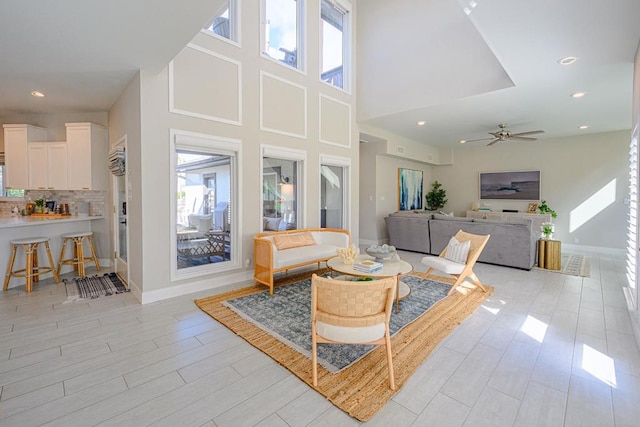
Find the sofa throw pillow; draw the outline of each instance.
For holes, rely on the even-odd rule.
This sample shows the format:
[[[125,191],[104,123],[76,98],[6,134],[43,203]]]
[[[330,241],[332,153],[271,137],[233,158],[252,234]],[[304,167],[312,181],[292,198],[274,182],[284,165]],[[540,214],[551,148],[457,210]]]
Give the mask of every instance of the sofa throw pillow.
[[[470,247],[470,241],[460,242],[454,236],[449,241],[445,255],[445,259],[458,263],[465,264],[467,259],[468,254]]]
[[[282,250],[286,249],[299,247],[306,246],[317,245],[315,240],[310,232],[302,232],[300,233],[290,234],[276,235],[273,239],[274,243],[278,250]]]
[[[282,218],[274,218],[266,217],[264,218],[263,219],[263,230],[266,231],[278,231]]]

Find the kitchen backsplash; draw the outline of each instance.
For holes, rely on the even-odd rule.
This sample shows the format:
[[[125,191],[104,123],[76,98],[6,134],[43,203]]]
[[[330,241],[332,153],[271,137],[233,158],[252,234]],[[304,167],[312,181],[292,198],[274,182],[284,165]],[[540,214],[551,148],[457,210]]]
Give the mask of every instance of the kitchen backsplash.
[[[20,201],[0,201],[0,214],[10,214],[13,207],[17,205],[21,210],[27,201],[33,201],[40,198],[47,200],[52,200],[58,203],[68,203],[71,214],[78,215],[78,204],[84,202],[89,202],[89,215],[94,216],[100,216],[105,214],[105,202],[107,195],[107,191],[65,191],[43,190],[25,190],[25,199]]]

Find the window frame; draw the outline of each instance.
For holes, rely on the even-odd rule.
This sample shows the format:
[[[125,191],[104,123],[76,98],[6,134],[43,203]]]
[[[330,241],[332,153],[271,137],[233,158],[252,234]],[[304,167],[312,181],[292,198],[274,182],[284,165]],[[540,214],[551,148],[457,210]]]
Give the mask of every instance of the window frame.
[[[204,26],[200,31],[207,35],[235,45],[239,47],[242,44],[240,43],[241,25],[240,13],[241,7],[241,0],[228,0],[229,18],[229,39],[212,31],[205,27]],[[217,11],[210,21],[222,15],[223,11]]]
[[[240,192],[242,187],[242,174],[240,161],[242,154],[242,144],[240,140],[233,139],[207,134],[198,133],[177,129],[170,129],[170,172],[171,176],[169,190],[171,224],[168,234],[170,245],[171,282],[242,268],[242,239],[239,232],[242,228],[240,212],[242,211]],[[177,190],[176,177],[176,165],[175,158],[176,150],[187,150],[213,154],[221,154],[230,156],[230,202],[231,206],[230,219],[231,224],[230,233],[230,261],[213,263],[181,269],[177,269],[177,203],[176,194]]]
[[[352,85],[351,78],[351,66],[352,62],[351,57],[352,21],[352,7],[351,3],[341,0],[319,0],[319,7],[319,71],[320,81],[325,85],[350,94]],[[342,64],[343,70],[342,74],[343,86],[342,88],[333,84],[322,80],[324,57],[323,51],[324,47],[324,38],[322,12],[322,2],[330,3],[335,8],[340,11],[344,11],[343,16],[342,45]]]
[[[296,200],[297,204],[296,209],[296,229],[301,229],[306,227],[306,193],[306,175],[307,153],[306,151],[261,144],[260,169],[260,204],[259,217],[260,231],[262,228],[264,213],[264,201],[263,192],[264,184],[263,180],[264,160],[265,157],[297,162],[296,179]]]
[[[307,27],[306,0],[294,0],[296,4],[296,67],[269,55],[266,48],[267,40],[267,20],[266,16],[267,4],[270,0],[261,0],[260,5],[260,53],[261,57],[268,60],[281,65],[289,69],[297,71],[306,75],[306,41]]]
[[[352,169],[351,158],[323,154],[320,154],[319,158],[318,205],[321,210],[322,208],[322,189],[321,176],[322,166],[334,166],[343,168],[343,185],[344,187],[342,196],[343,200],[343,207],[342,218],[343,228],[350,230],[353,229],[351,222],[351,205],[352,181],[351,177]],[[320,228],[320,219],[318,225]]]

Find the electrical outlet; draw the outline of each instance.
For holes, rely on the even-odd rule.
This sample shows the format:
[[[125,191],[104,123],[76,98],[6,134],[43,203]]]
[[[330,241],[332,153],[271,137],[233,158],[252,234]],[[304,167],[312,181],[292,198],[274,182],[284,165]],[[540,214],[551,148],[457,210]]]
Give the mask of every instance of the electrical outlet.
[[[251,258],[247,258],[245,261],[245,266],[248,267],[251,265]]]

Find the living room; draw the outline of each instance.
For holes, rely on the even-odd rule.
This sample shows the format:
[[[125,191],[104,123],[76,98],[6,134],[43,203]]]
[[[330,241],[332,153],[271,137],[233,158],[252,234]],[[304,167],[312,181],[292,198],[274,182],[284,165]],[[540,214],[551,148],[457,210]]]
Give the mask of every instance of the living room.
[[[60,297],[59,292],[44,297],[38,296],[25,303],[26,298],[13,298],[20,301],[19,307],[11,304],[11,297],[4,301],[18,315],[16,331],[27,331],[20,337],[39,351],[36,356],[26,355],[35,359],[51,357],[52,349],[65,356],[76,351],[87,357],[96,357],[96,364],[88,363],[85,367],[87,371],[104,369],[97,362],[115,346],[109,347],[115,341],[126,350],[110,358],[127,368],[133,359],[148,373],[147,364],[162,363],[164,356],[172,361],[193,350],[201,355],[189,354],[195,366],[203,371],[226,360],[222,373],[202,378],[222,387],[213,395],[207,395],[208,390],[192,400],[203,406],[202,413],[220,425],[231,424],[247,414],[254,414],[261,421],[284,419],[295,425],[298,416],[315,415],[308,423],[353,423],[343,413],[327,408],[325,400],[319,398],[269,359],[253,349],[194,309],[191,298],[219,291],[232,283],[251,282],[253,249],[253,236],[262,231],[262,204],[260,197],[263,169],[263,159],[269,155],[293,156],[304,164],[301,185],[304,190],[304,208],[296,212],[298,227],[320,225],[322,207],[316,176],[320,177],[321,160],[338,160],[349,172],[348,208],[344,227],[350,230],[353,240],[362,244],[384,243],[387,237],[383,217],[398,209],[398,167],[423,171],[425,193],[433,181],[439,180],[447,191],[449,202],[444,210],[461,217],[479,199],[478,172],[525,170],[541,170],[541,195],[558,214],[555,236],[570,248],[581,246],[588,251],[603,247],[604,255],[597,260],[602,277],[588,279],[584,289],[601,282],[602,287],[613,284],[608,278],[624,276],[624,267],[612,262],[609,253],[617,255],[626,249],[628,183],[629,145],[631,125],[630,116],[625,116],[627,126],[613,130],[603,124],[602,131],[559,136],[541,137],[538,141],[523,143],[512,141],[486,147],[487,141],[472,147],[459,145],[458,140],[468,135],[456,136],[457,132],[474,122],[476,138],[484,137],[498,125],[497,121],[508,120],[526,130],[538,129],[537,123],[530,123],[530,118],[514,113],[516,120],[504,117],[511,108],[495,111],[496,107],[486,104],[476,113],[483,118],[462,120],[450,128],[451,135],[445,140],[456,144],[455,148],[436,146],[443,138],[433,138],[434,145],[422,144],[430,138],[409,138],[361,120],[361,116],[375,116],[371,108],[396,108],[410,110],[416,106],[414,96],[424,96],[423,102],[436,109],[446,93],[451,97],[473,97],[482,89],[466,87],[466,92],[457,83],[445,84],[444,66],[432,74],[426,69],[417,70],[413,83],[431,79],[439,93],[420,94],[408,92],[401,96],[389,95],[393,102],[407,101],[404,106],[371,100],[380,94],[370,89],[381,81],[405,83],[401,77],[387,80],[370,78],[369,70],[377,63],[381,74],[388,73],[390,68],[395,70],[393,76],[415,71],[401,65],[410,61],[387,61],[374,54],[368,64],[360,60],[360,53],[375,53],[374,45],[394,32],[382,31],[376,22],[385,22],[393,15],[392,4],[379,0],[366,3],[353,1],[355,37],[351,42],[351,51],[358,60],[354,68],[349,92],[319,81],[320,61],[314,50],[319,41],[320,2],[312,1],[309,8],[307,53],[304,71],[287,67],[261,55],[260,6],[257,1],[239,1],[242,22],[238,40],[224,40],[220,37],[200,31],[205,13],[212,17],[214,7],[206,1],[196,1],[183,16],[175,10],[155,20],[143,9],[121,17],[122,11],[134,7],[127,2],[118,2],[113,11],[92,11],[82,20],[72,13],[77,4],[62,11],[44,9],[42,16],[32,17],[28,10],[20,10],[16,23],[7,22],[2,28],[16,30],[10,35],[24,34],[24,28],[31,28],[30,37],[16,37],[15,45],[35,58],[50,58],[49,68],[24,60],[28,69],[47,68],[57,71],[52,62],[60,56],[78,68],[67,71],[76,84],[71,86],[77,99],[113,81],[124,80],[121,90],[90,112],[87,106],[73,104],[74,113],[69,105],[48,107],[47,112],[33,99],[14,108],[5,107],[0,116],[1,123],[34,123],[50,128],[52,138],[60,134],[65,121],[93,121],[108,126],[110,147],[126,135],[128,143],[129,184],[129,274],[136,298],[129,295],[123,300],[124,309],[101,302],[95,304],[96,308],[81,307],[82,315],[71,310],[60,313],[54,297]],[[176,258],[175,247],[176,224],[171,212],[175,194],[172,190],[175,178],[171,163],[176,143],[191,143],[191,148],[205,146],[212,141],[206,138],[194,144],[193,135],[213,135],[216,143],[235,159],[238,175],[236,200],[233,204],[232,262],[219,270],[175,277],[171,265]],[[477,374],[467,366],[455,376],[451,373],[470,351],[468,343],[484,342],[483,353],[472,353],[478,365],[490,360],[488,376],[498,364],[498,346],[503,351],[508,347],[499,324],[488,326],[486,313],[479,313],[477,317],[456,335],[431,363],[438,364],[442,370],[435,370],[443,376],[432,376],[431,365],[423,366],[413,382],[396,401],[392,402],[377,421],[383,424],[393,418],[399,424],[424,421],[430,412],[424,410],[432,397],[430,388],[451,379],[448,387],[451,395],[470,389],[464,380]],[[114,38],[114,27],[140,41],[140,34],[149,35],[132,57],[147,59],[147,45],[156,43],[167,50],[174,49],[151,67],[139,67],[131,72],[131,63],[117,70],[122,74],[109,79],[104,78],[103,70],[96,70],[86,64],[112,65],[95,60],[96,56],[84,56],[73,50],[76,43],[46,43],[46,55],[32,53],[31,46],[56,35],[58,29],[72,41],[82,44],[77,21],[94,23],[93,34],[86,34],[88,51],[113,52],[136,44]],[[504,283],[508,297],[525,306],[528,297],[544,285],[557,300],[561,297],[553,293],[553,286],[560,282],[559,276],[539,276],[537,271],[528,275],[516,270],[484,265],[479,270],[489,281]],[[75,366],[62,365],[66,358],[59,364],[51,364],[60,371],[31,379],[28,367],[21,367],[19,373],[5,374],[10,383],[30,382],[22,389],[44,398],[33,400],[35,406],[52,396],[56,399],[65,397],[63,383]],[[450,31],[439,13],[441,8],[448,10],[460,7],[456,2],[414,2],[402,5],[419,11],[406,29],[407,33],[423,27],[428,16],[432,17],[431,24],[440,31],[425,35],[425,39],[438,40]],[[174,371],[167,373],[168,363],[156,371],[167,375],[161,387],[155,388],[156,382],[143,383],[147,388],[143,390],[132,387],[138,397],[150,392],[160,393],[177,386],[171,397],[180,398],[183,388],[182,380]],[[84,371],[81,378],[96,391],[108,387],[109,404],[119,402],[118,394],[127,390],[124,374],[106,384],[92,384],[91,373]],[[225,103],[205,104],[202,97],[180,95],[212,89],[197,85],[204,75],[215,76],[214,89],[226,94]],[[470,77],[474,74],[485,76],[485,68],[474,62],[473,47],[468,47],[448,67],[453,68],[466,66]],[[561,308],[553,310],[545,305],[548,301],[543,298],[536,301],[536,307],[550,325],[577,314]],[[69,417],[79,408],[72,402],[78,395],[66,395],[68,404],[55,413],[44,402],[38,411],[47,422],[56,418],[46,418],[45,413]],[[177,17],[188,29],[172,40],[164,40],[158,30]],[[610,404],[624,402],[627,398],[633,402],[637,394],[630,393],[620,397],[615,390],[596,388],[605,398],[598,401]],[[109,336],[110,344],[102,340],[102,334],[118,334],[112,331],[102,331],[101,321],[130,329],[120,337]],[[457,10],[456,20],[466,22],[461,35],[472,37],[476,43],[481,35],[468,33],[474,27],[465,14]],[[490,201],[493,210],[511,209],[526,210],[526,202],[503,203]],[[618,376],[637,385],[637,375],[629,374],[629,370],[637,369],[637,361],[628,356],[625,374]],[[71,336],[89,325],[97,337],[88,336],[77,347]],[[637,4],[628,1],[628,8],[608,20],[618,22],[619,14],[636,17]],[[157,412],[169,411],[175,402],[160,399],[155,402]],[[184,115],[184,106],[197,110],[212,108],[214,114]],[[85,73],[94,86],[81,86],[76,75],[70,71]],[[5,367],[12,369],[21,358],[14,359],[7,346]],[[477,406],[491,402],[494,390],[489,387]],[[274,396],[282,397],[282,410],[269,410]],[[508,354],[512,361],[533,353],[518,346],[520,353]],[[577,415],[582,409],[579,398],[571,402],[572,414]],[[572,15],[566,11],[555,11],[553,16],[571,21]],[[629,337],[629,331],[611,328],[610,335]],[[477,408],[470,420],[481,421],[486,413]],[[440,409],[450,407],[451,401],[439,394]],[[191,61],[204,67],[191,69],[172,67],[187,64]],[[633,57],[626,57],[621,61],[627,69],[633,68]],[[138,329],[146,329],[148,319],[157,324],[146,334]],[[66,47],[81,60],[75,63],[61,46]],[[102,241],[108,245],[107,255],[114,250],[106,233]],[[578,328],[581,333],[590,328],[590,318]],[[572,385],[580,392],[583,378],[579,377]],[[405,123],[404,127],[414,129],[417,117]],[[622,414],[637,414],[634,409],[623,406]],[[43,330],[31,335],[32,321]],[[527,294],[517,296],[517,291],[524,282]],[[602,336],[598,336],[594,348],[602,349]],[[58,328],[51,340],[47,341],[47,331]],[[567,288],[575,288],[575,283],[567,278]],[[570,296],[573,303],[580,295],[573,291]],[[101,40],[108,40],[113,50],[101,44]],[[528,58],[520,58],[521,63],[531,67]],[[255,407],[249,404],[254,396],[259,398]],[[51,308],[46,317],[42,315],[43,307]],[[17,405],[6,394],[1,399]],[[8,12],[2,14],[9,22],[13,15]],[[640,66],[636,55],[636,81]],[[147,377],[142,373],[132,372],[132,376]],[[371,44],[363,45],[363,39],[369,37]],[[502,91],[497,87],[486,88],[482,90]],[[412,48],[424,41],[416,38]],[[509,25],[504,31],[518,32]],[[413,259],[412,263],[419,267],[420,259]],[[565,323],[576,326],[577,319]],[[190,378],[194,379],[198,376],[194,369]],[[556,348],[546,347],[546,352],[553,352]],[[111,373],[100,371],[106,379]],[[551,134],[551,127],[541,126],[547,131]],[[16,87],[21,79],[14,76]],[[634,103],[640,99],[636,90]],[[27,16],[37,22],[24,21]],[[620,108],[628,111],[629,103]],[[212,415],[213,408],[222,412]],[[178,31],[167,27],[167,33]],[[221,349],[225,352],[222,356],[216,353]],[[604,9],[610,9],[609,5],[602,3]],[[22,70],[17,76],[29,74]],[[3,408],[5,414],[15,413]],[[55,291],[55,286],[43,289]],[[207,349],[198,348],[204,342]],[[234,383],[239,375],[242,382]],[[627,101],[633,102],[630,92]],[[7,58],[15,53],[7,51]],[[604,326],[596,331],[604,333]],[[513,341],[524,341],[521,336]],[[146,401],[152,407],[155,401]],[[100,343],[93,346],[92,339]],[[255,390],[256,394],[249,394],[249,390]],[[99,75],[97,80],[88,77]],[[52,44],[60,50],[53,51]],[[261,98],[264,91],[269,96]],[[213,353],[204,357],[205,351]],[[76,86],[82,89],[75,93]],[[486,370],[477,375],[486,375]]]

